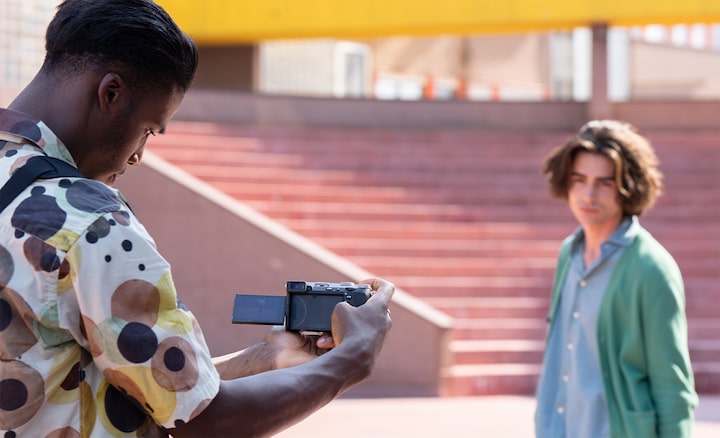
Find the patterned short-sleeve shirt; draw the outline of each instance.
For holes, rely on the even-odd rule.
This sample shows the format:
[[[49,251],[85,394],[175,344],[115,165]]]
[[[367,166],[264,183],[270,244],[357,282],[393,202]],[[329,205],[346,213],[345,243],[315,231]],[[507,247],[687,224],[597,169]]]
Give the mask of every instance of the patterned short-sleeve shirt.
[[[217,394],[220,381],[197,321],[177,298],[169,265],[158,253],[150,236],[124,202],[118,191],[94,180],[69,177],[38,181],[18,196],[0,215],[0,429],[5,436],[84,437],[156,436],[166,429],[190,420],[204,409]],[[8,110],[0,110],[0,186],[33,155],[44,154],[73,163],[68,151],[44,123]]]

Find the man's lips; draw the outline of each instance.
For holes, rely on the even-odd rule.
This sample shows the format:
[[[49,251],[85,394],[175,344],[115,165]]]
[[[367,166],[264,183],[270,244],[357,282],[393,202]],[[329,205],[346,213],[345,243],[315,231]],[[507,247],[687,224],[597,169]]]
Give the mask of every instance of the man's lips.
[[[596,207],[584,206],[580,206],[579,208],[581,212],[589,214],[596,213],[599,209]]]

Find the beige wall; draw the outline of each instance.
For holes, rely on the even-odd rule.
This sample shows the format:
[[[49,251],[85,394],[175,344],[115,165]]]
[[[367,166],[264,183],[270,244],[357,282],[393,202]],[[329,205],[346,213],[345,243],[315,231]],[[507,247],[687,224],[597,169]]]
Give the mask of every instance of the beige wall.
[[[633,99],[720,99],[720,52],[696,50],[685,48],[636,42],[632,45],[630,58],[631,80],[630,87]]]
[[[416,38],[405,37],[376,39],[367,42],[372,46],[376,70],[380,72],[391,72],[403,75],[425,75],[459,77],[467,74],[467,79],[482,84],[492,84],[503,80],[509,84],[522,85],[548,83],[548,34],[520,34],[487,37],[467,37],[447,36]]]

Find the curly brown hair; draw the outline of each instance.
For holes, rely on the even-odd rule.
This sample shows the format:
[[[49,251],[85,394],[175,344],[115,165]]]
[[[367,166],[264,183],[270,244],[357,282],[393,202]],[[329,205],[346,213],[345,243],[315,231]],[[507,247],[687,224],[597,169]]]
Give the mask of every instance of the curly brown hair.
[[[546,174],[550,187],[550,192],[554,197],[567,200],[569,187],[574,161],[579,152],[590,152],[607,157],[615,164],[615,181],[618,188],[618,196],[624,216],[640,215],[654,204],[663,189],[663,176],[658,167],[659,161],[650,142],[638,132],[634,126],[626,122],[614,120],[594,120],[586,124],[562,146],[554,148],[546,158],[541,173]]]

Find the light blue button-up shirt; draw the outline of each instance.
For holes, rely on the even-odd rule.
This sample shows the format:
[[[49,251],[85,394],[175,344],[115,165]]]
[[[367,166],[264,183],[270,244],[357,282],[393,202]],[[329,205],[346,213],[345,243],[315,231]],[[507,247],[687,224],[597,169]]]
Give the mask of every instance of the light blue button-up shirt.
[[[637,218],[626,218],[608,240],[601,245],[601,255],[588,267],[584,267],[583,254],[585,246],[584,234],[580,228],[574,234],[567,276],[560,298],[559,307],[548,337],[542,372],[538,388],[538,407],[536,431],[537,438],[560,438],[564,437],[609,438],[609,423],[597,347],[597,319],[605,288],[623,249],[630,245],[639,230]]]

